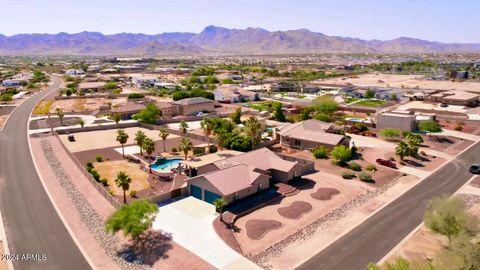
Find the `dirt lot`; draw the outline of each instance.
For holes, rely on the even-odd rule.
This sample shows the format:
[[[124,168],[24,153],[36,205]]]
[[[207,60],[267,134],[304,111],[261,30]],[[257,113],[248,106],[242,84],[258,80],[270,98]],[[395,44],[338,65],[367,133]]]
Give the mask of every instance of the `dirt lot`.
[[[33,120],[30,122],[29,127],[31,129],[40,129],[49,128],[53,127],[54,128],[62,126],[60,121],[58,117],[53,117],[49,119],[47,118],[45,119]],[[77,117],[64,117],[62,121],[64,127],[65,126],[71,126],[78,125],[81,118]]]
[[[418,88],[425,89],[454,90],[460,90],[476,92],[480,92],[480,83],[476,82],[463,82],[441,81],[426,80],[422,79],[422,76],[414,75],[397,75],[376,73],[374,74],[367,74],[358,76],[358,78],[333,78],[325,80],[318,80],[317,82],[323,83],[344,85],[351,84],[359,86],[392,87]]]
[[[12,106],[3,106],[5,107],[0,107],[0,129],[2,129],[6,121],[10,114],[16,107]]]
[[[239,230],[234,234],[238,243],[245,254],[254,254],[259,252],[282,240],[289,235],[304,227],[358,195],[366,191],[364,188],[360,187],[360,183],[348,182],[336,176],[320,172],[318,172],[304,177],[314,182],[313,184],[300,188],[300,192],[295,195],[284,198],[273,202],[264,207],[238,219],[235,224]],[[341,193],[332,196],[329,200],[317,200],[311,196],[317,192],[319,188],[334,188]],[[297,209],[302,214],[293,213],[291,207]]]
[[[50,113],[55,113],[55,110],[58,108],[62,109],[65,113],[72,112],[94,111],[98,110],[98,106],[110,104],[114,106],[127,102],[127,98],[118,98],[114,99],[100,98],[84,98],[82,99],[74,99],[56,100],[50,108]]]
[[[120,147],[120,144],[116,140],[117,133],[117,129],[111,129],[107,130],[75,133],[75,142],[68,142],[68,135],[61,135],[59,136],[61,140],[67,147],[72,153],[90,150],[95,149],[101,149],[109,147]],[[133,127],[124,129],[129,137],[126,145],[134,145],[134,140],[135,134],[138,130],[142,130],[147,136],[155,140],[160,140],[159,134],[157,130],[150,130],[143,128],[137,127]],[[178,136],[171,134],[168,139],[174,138],[178,138]],[[162,149],[160,144],[156,149],[158,150]],[[178,144],[174,146],[178,146]]]
[[[480,135],[480,124],[474,124],[469,122],[457,121],[453,121],[439,120],[439,122],[443,127],[444,129],[449,130],[456,130],[454,129],[458,126],[462,126],[462,130],[460,131],[467,133],[476,135]]]
[[[127,173],[130,177],[132,179],[129,190],[127,192],[127,196],[130,191],[134,190],[139,191],[146,189],[150,186],[147,180],[149,176],[148,174],[140,169],[139,164],[131,163],[127,161],[105,161],[103,162],[95,162],[93,163],[95,170],[97,170],[101,178],[106,178],[108,181],[110,190],[112,190],[116,196],[123,195],[123,190],[115,184],[115,180],[118,172],[122,171]]]
[[[452,155],[456,155],[469,146],[473,144],[473,141],[463,139],[450,136],[431,135],[433,136],[424,136],[424,142],[421,146],[427,148],[434,150],[443,152]]]

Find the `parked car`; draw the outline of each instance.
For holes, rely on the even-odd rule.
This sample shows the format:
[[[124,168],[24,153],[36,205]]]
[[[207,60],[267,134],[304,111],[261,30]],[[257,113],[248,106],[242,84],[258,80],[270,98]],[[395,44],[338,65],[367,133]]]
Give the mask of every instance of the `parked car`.
[[[68,135],[68,141],[73,142],[75,141],[75,139],[74,135]]]
[[[476,174],[480,174],[480,164],[472,164],[469,170],[471,173]]]
[[[391,168],[397,169],[395,168],[397,168],[396,164],[392,161],[383,159],[377,159],[376,162],[381,165],[384,166]]]
[[[442,103],[441,102],[440,107],[448,107],[448,104],[446,103]]]

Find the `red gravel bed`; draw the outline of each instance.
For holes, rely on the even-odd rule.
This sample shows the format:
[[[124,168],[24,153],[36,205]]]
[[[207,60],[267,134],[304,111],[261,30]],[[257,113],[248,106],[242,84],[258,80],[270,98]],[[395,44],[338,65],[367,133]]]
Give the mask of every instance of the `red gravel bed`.
[[[330,200],[334,195],[341,194],[339,193],[341,192],[334,188],[318,188],[317,191],[311,194],[311,197],[317,200]]]
[[[246,231],[247,236],[252,239],[257,240],[258,240],[264,237],[269,231],[274,230],[279,228],[283,225],[281,222],[274,220],[268,220],[252,219],[247,221],[245,225]]]
[[[480,188],[480,176],[477,176],[477,177],[473,179],[470,183],[470,185],[475,187]]]
[[[312,210],[312,206],[310,203],[302,201],[294,201],[290,206],[278,208],[277,210],[278,214],[286,218],[293,219],[297,219],[301,218],[304,214],[309,212]]]
[[[242,255],[243,255],[243,252],[237,240],[234,235],[234,232],[226,226],[228,225],[221,221],[220,222],[220,217],[217,217],[213,222],[213,226],[218,236],[231,248]]]

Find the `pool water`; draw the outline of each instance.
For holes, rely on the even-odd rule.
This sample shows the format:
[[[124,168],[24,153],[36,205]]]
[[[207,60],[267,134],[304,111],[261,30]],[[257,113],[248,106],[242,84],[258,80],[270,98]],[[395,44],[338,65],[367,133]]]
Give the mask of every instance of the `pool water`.
[[[158,170],[166,170],[175,167],[179,166],[177,165],[183,160],[181,159],[160,159],[151,165],[152,170],[153,169]]]

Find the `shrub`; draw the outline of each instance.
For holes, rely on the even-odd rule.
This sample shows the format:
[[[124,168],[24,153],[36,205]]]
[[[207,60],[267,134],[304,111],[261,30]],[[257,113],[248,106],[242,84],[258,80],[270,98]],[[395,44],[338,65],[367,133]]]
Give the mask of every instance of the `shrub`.
[[[171,152],[176,153],[177,153],[177,148],[176,147],[172,147]]]
[[[352,154],[351,150],[347,147],[343,145],[341,145],[333,148],[333,149],[330,153],[336,160],[342,163],[344,163],[350,160],[352,156]]]
[[[405,138],[411,134],[412,134],[412,132],[407,130],[406,130],[402,132],[402,136]]]
[[[464,126],[460,125],[457,124],[454,129],[454,130],[459,131],[463,131],[463,127]]]
[[[375,180],[368,174],[363,172],[359,174],[359,179],[364,182],[371,183],[375,183]]]
[[[135,190],[132,190],[132,192],[131,190],[129,194],[131,198],[137,198],[137,191]]]
[[[93,169],[93,167],[86,167],[87,172],[90,173],[91,173],[91,172]]]
[[[137,99],[144,98],[144,95],[139,93],[133,93],[128,95],[128,99]]]
[[[205,153],[204,149],[198,148],[194,148],[193,151],[193,155],[198,156],[196,155],[201,155],[205,154]]]
[[[371,164],[369,164],[365,169],[368,171],[374,172],[378,170],[377,169],[375,165]]]
[[[326,122],[330,122],[332,121],[330,116],[328,114],[322,113],[318,113],[315,117],[315,119],[321,121]]]
[[[86,164],[86,167],[89,168],[93,168],[93,163],[90,161],[89,160]]]
[[[392,155],[391,157],[389,157],[390,162],[391,161],[395,161],[395,159]]]
[[[101,182],[103,186],[108,186],[108,180],[105,178],[103,178],[99,181]]]
[[[65,92],[66,97],[67,96],[71,96],[72,94],[72,90],[71,89],[67,89]]]
[[[210,145],[209,148],[209,153],[216,153],[218,150],[217,146],[213,145]]]
[[[314,158],[319,159],[324,159],[328,157],[328,150],[323,146],[319,146],[312,151]]]
[[[96,161],[99,162],[103,162],[103,157],[101,155],[97,155],[96,157]]]
[[[342,178],[347,179],[352,179],[356,177],[356,175],[354,173],[350,172],[346,171],[348,172],[344,172],[342,175]]]
[[[114,196],[114,194],[113,190],[110,189],[108,192],[111,196]]]
[[[92,169],[90,173],[91,173],[92,177],[98,182],[100,180],[100,176],[98,172],[94,169]]]
[[[420,154],[424,156],[428,156],[427,155],[424,151],[420,151]]]
[[[362,169],[360,165],[358,163],[354,162],[350,162],[349,165],[349,169],[353,170],[354,171],[361,171]]]
[[[380,130],[380,135],[386,139],[388,140],[392,140],[400,136],[400,130],[395,128],[385,128]]]

